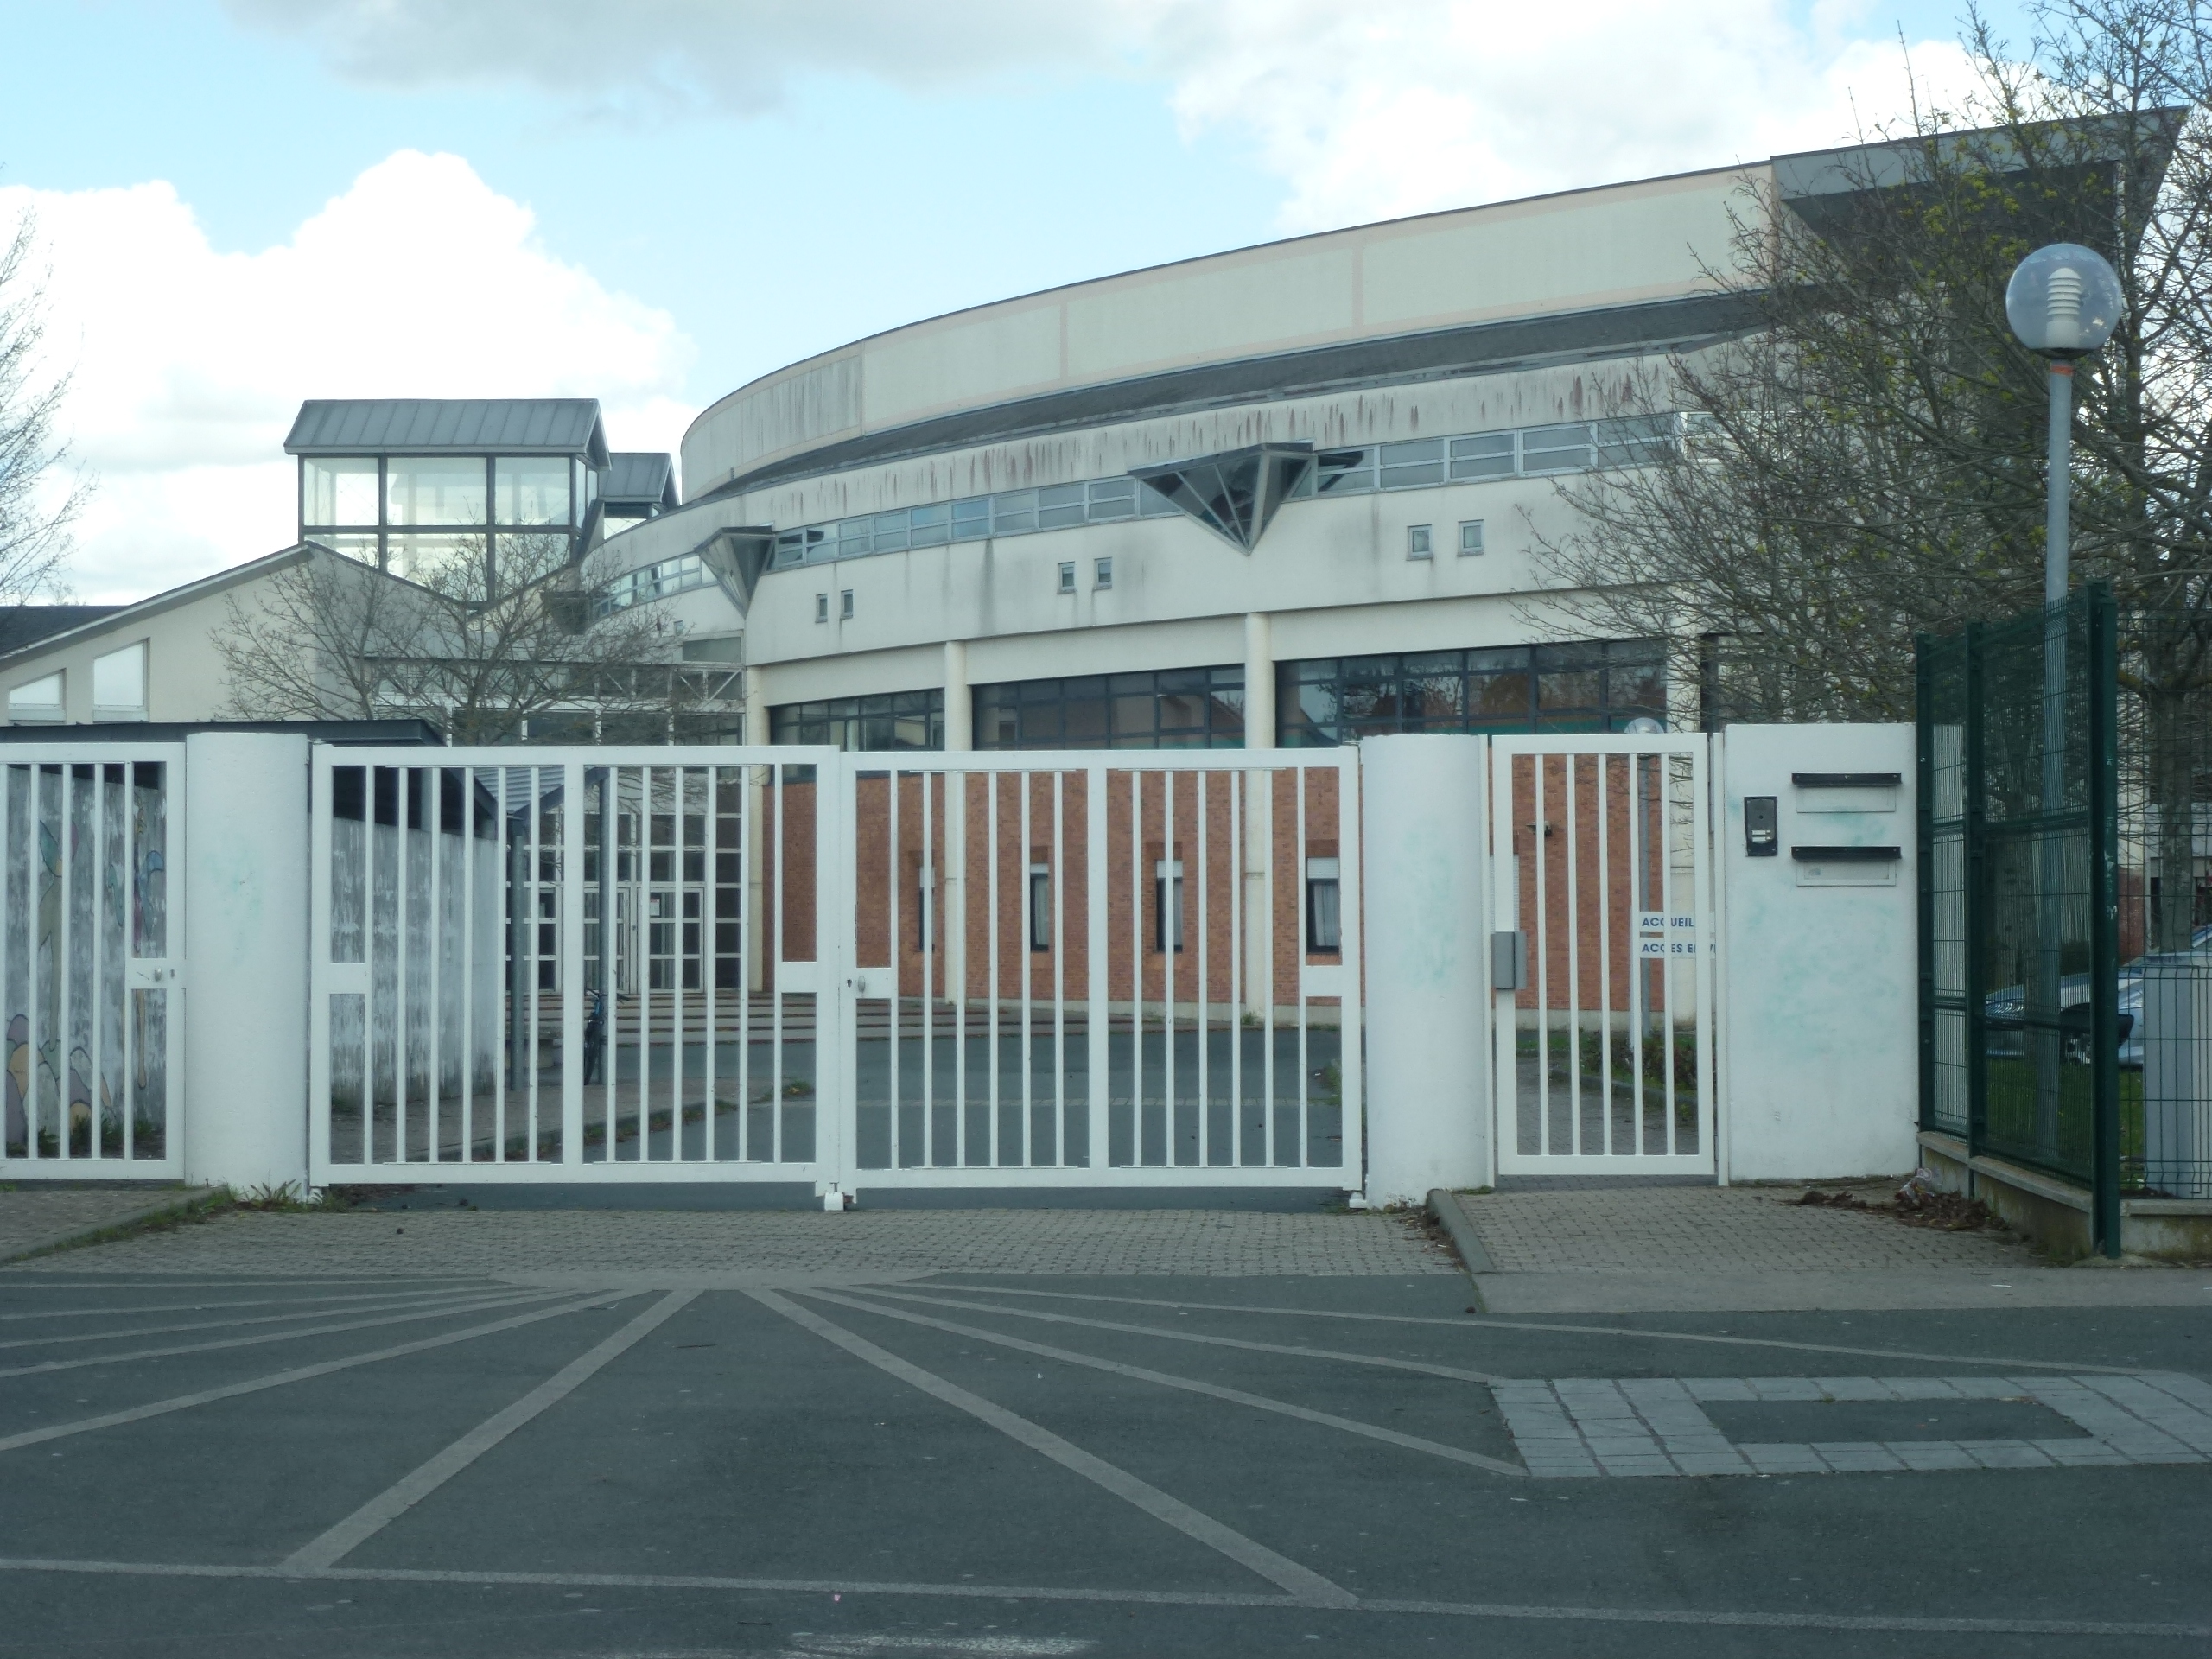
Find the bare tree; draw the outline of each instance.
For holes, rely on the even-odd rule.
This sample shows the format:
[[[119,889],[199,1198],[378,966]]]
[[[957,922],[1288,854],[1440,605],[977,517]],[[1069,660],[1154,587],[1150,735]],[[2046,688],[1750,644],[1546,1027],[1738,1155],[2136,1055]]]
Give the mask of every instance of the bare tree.
[[[1573,627],[1666,638],[1678,677],[1703,677],[1730,718],[1901,718],[1912,709],[1912,636],[2039,603],[2043,541],[2044,367],[2012,337],[2002,304],[2010,270],[2031,247],[2062,238],[2098,246],[2120,271],[2126,302],[2113,343],[2078,372],[2074,566],[2079,577],[2111,582],[2126,611],[2164,620],[2131,642],[2145,709],[2202,684],[2212,650],[2212,67],[2202,0],[2056,0],[2030,8],[2035,37],[2017,53],[1970,15],[1965,39],[1980,67],[1978,87],[1956,111],[1922,105],[1882,149],[1844,163],[1843,188],[1782,201],[1770,185],[1747,181],[1731,260],[1710,276],[1740,302],[1746,332],[1736,341],[1630,378],[1618,394],[1620,413],[1681,419],[1681,439],[1565,489],[1580,512],[1579,527],[1539,549]]]
[[[52,497],[49,476],[67,461],[67,447],[54,435],[56,421],[70,381],[66,373],[41,380],[41,348],[44,335],[44,293],[35,268],[35,222],[26,213],[0,247],[0,604],[21,604],[54,588],[72,548],[68,530],[90,496],[92,483],[82,477],[56,501]]]
[[[236,718],[358,719],[413,716],[430,720],[458,743],[502,742],[542,733],[549,724],[582,738],[657,741],[734,702],[735,669],[681,663],[678,636],[640,609],[594,615],[606,576],[594,560],[571,561],[566,534],[463,538],[399,576],[310,544],[265,582],[234,593],[214,641],[230,679],[226,714]]]

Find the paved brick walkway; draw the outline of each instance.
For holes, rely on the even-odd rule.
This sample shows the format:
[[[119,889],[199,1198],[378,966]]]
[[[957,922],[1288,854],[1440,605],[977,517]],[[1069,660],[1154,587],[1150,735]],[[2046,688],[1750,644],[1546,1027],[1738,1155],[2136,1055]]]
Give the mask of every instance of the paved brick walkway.
[[[1457,1262],[1406,1219],[1377,1214],[1324,1215],[1194,1211],[860,1211],[849,1213],[609,1211],[353,1212],[319,1216],[232,1213],[195,1225],[41,1259],[44,1271],[323,1276],[752,1272],[918,1274],[951,1271],[1010,1274],[1374,1276],[1457,1272]]]
[[[195,1195],[176,1188],[119,1187],[48,1187],[28,1184],[0,1189],[0,1263],[69,1236],[121,1224],[150,1211],[188,1204]]]
[[[1647,1273],[1671,1271],[1827,1271],[1886,1268],[2025,1268],[2035,1264],[2025,1246],[2003,1234],[1947,1232],[1904,1225],[1888,1215],[1796,1205],[1802,1189],[1682,1186],[1510,1192],[1462,1198],[1462,1205],[1498,1272]],[[1871,1199],[1888,1197],[1889,1188],[1877,1186],[1862,1194]]]

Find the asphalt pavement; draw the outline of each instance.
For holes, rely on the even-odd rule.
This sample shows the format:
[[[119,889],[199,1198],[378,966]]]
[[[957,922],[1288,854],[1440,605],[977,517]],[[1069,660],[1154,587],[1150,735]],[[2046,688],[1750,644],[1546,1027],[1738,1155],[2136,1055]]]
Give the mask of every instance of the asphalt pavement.
[[[1496,1655],[2196,1655],[2212,1644],[2212,1312],[2193,1307],[2068,1306],[1589,1315],[1482,1313],[1465,1276],[1436,1270],[1326,1274],[823,1272],[721,1262],[656,1271],[305,1275],[300,1252],[271,1250],[264,1271],[149,1272],[143,1241],[0,1271],[0,1654],[514,1655],[1238,1655],[1382,1650]]]

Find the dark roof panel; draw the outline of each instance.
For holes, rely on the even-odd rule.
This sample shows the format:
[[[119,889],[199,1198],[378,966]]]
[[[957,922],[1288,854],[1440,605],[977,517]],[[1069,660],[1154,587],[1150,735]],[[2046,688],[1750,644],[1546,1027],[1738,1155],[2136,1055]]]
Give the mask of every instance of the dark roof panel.
[[[0,654],[15,652],[62,632],[109,616],[124,607],[111,605],[38,604],[25,603],[0,608]]]
[[[664,511],[677,505],[672,457],[665,453],[619,452],[612,454],[600,490],[601,499],[606,502],[641,505]]]
[[[581,457],[594,467],[604,467],[608,460],[598,402],[588,398],[537,398],[534,399],[319,399],[304,401],[284,447],[292,454],[557,454]]]

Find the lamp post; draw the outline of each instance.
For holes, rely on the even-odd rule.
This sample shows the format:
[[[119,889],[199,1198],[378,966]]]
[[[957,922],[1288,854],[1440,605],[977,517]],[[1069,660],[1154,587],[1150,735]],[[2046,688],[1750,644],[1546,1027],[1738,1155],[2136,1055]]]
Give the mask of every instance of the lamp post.
[[[2008,283],[2005,297],[2007,321],[2024,346],[2047,359],[2049,394],[2044,582],[2045,629],[2040,808],[2046,816],[2059,810],[2064,790],[2067,616],[2070,529],[2070,446],[2074,359],[2102,348],[2120,319],[2122,296],[2119,279],[2107,261],[2091,249],[2069,243],[2040,247],[2020,262]],[[2024,1013],[2035,1070],[2037,1146],[2047,1156],[2056,1156],[2059,1143],[2062,1039],[2059,1025],[2063,949],[2063,855],[2058,836],[2047,828],[2042,835],[2037,884],[2038,948]]]

